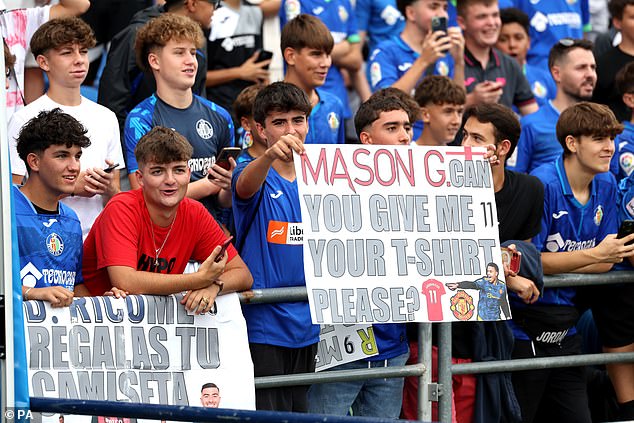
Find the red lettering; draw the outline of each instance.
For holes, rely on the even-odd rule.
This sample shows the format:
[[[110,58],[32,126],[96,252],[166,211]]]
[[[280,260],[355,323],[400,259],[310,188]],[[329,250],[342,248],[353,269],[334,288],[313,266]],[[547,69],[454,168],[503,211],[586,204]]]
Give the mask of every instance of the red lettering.
[[[408,160],[409,158],[408,168],[404,163],[400,153],[397,149],[396,151],[395,149],[396,165],[403,171],[398,173],[399,177],[399,184],[400,182],[400,177],[401,173],[405,175],[406,178],[410,185],[410,186],[414,187],[415,185],[414,167],[413,160],[413,154],[412,149],[407,149]]]
[[[376,180],[383,186],[391,186],[396,179],[396,175],[393,157],[390,152],[384,149],[380,149],[375,153],[374,160],[374,167],[376,171]],[[386,154],[389,158],[389,167],[391,174],[391,179],[387,180],[381,179],[379,170],[379,157]]]
[[[442,169],[436,169],[438,165],[433,166],[435,173],[441,178],[437,180],[433,180],[430,173],[432,166],[430,166],[430,159],[433,157],[437,158],[440,161],[437,163],[444,163],[444,158],[442,154],[438,151],[434,150],[429,150],[424,157],[425,176],[427,181],[431,186],[436,187],[442,186],[445,182],[445,171]]]
[[[316,170],[314,169],[309,161],[307,154],[300,155],[301,162],[302,168],[302,176],[304,184],[308,185],[307,180],[307,167],[312,177],[313,183],[317,184],[319,177],[319,173],[323,167],[323,180],[328,184],[328,178],[327,174],[328,170],[326,158],[326,152],[323,147],[320,152],[317,164]]]
[[[344,179],[347,181],[348,185],[352,191],[356,193],[355,189],[350,178],[345,161],[339,148],[336,148],[334,157],[332,169],[330,177],[330,184],[334,186],[334,181],[337,179]],[[342,168],[342,173],[337,172],[340,165]]]
[[[354,178],[354,182],[362,186],[368,186],[372,184],[374,180],[374,173],[371,167],[359,162],[357,158],[358,155],[362,154],[367,156],[370,152],[366,149],[361,149],[361,148],[354,151],[353,156],[353,161],[355,165],[356,165],[358,169],[366,171],[368,174],[368,180],[362,180],[358,178]]]

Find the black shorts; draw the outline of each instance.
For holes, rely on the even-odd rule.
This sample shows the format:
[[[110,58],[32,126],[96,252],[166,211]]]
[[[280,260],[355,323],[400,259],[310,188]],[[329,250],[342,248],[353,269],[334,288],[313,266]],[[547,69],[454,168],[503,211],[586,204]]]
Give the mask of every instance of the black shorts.
[[[592,288],[591,306],[594,318],[603,346],[610,348],[616,348],[626,346],[634,343],[634,284],[633,283],[622,284],[598,286]]]

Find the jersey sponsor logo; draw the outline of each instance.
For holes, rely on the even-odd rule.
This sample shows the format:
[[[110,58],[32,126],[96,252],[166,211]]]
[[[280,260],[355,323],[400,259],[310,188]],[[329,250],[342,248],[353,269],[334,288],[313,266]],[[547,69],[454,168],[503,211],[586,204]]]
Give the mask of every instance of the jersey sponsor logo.
[[[548,92],[546,87],[538,81],[534,81],[536,82],[533,85],[532,90],[535,96],[539,98],[544,98],[547,96]]]
[[[196,130],[199,136],[203,139],[209,139],[214,135],[214,131],[212,126],[207,120],[203,119],[199,119],[196,123]]]
[[[284,4],[284,7],[286,15],[286,20],[287,22],[291,20],[300,14],[301,7],[300,4],[299,0],[286,0]]]
[[[563,239],[560,233],[556,233],[548,236],[546,242],[545,246],[547,251],[551,252],[566,251],[574,251],[587,249],[592,248],[597,244],[595,238],[583,241],[567,240]]]
[[[58,222],[57,219],[53,218],[49,218],[48,221],[49,222],[42,222],[42,223],[46,228],[50,228],[54,223]]]
[[[328,125],[333,132],[338,130],[340,123],[339,119],[336,113],[334,112],[330,112],[327,117]]]
[[[320,6],[313,8],[312,13],[316,16],[320,15],[324,10],[324,8]]]
[[[533,17],[530,22],[530,25],[538,32],[542,32],[546,30],[548,25],[548,21],[549,21],[547,16],[540,12],[537,12]]]
[[[61,255],[64,249],[64,243],[62,238],[56,233],[51,233],[53,234],[48,235],[46,241],[46,246],[49,253],[54,256],[58,256]]]
[[[377,84],[381,81],[382,77],[381,67],[379,63],[377,62],[372,62],[371,66],[370,67],[370,73],[371,85],[376,88]],[[375,53],[378,53],[379,50],[375,50]]]
[[[401,13],[395,7],[391,5],[387,5],[381,12],[380,16],[387,25],[392,26],[398,22],[401,17]]]
[[[200,157],[198,158],[193,158],[188,161],[188,166],[192,172],[202,172],[203,176],[208,174],[209,169],[215,162],[215,157]]]
[[[634,154],[633,154],[629,152],[624,152],[626,153],[621,154],[619,158],[619,163],[621,168],[625,174],[629,176],[630,174],[634,168]]]
[[[556,213],[553,213],[552,215],[554,219],[558,219],[564,216],[564,215],[568,215],[568,212],[564,210],[560,211]]]
[[[451,304],[450,308],[455,318],[462,321],[466,321],[472,318],[474,313],[475,307],[473,303],[473,298],[463,290],[458,290],[456,294],[449,299]]]
[[[283,194],[284,193],[280,190],[276,190],[278,191],[276,193],[272,193],[270,194],[271,198],[276,199],[282,196]]]
[[[230,52],[234,50],[234,48],[238,47],[253,48],[255,47],[255,35],[241,35],[241,36],[225,38],[221,44],[221,46],[225,51]]]
[[[275,244],[298,245],[302,245],[303,239],[303,231],[300,223],[294,223],[275,221],[269,221],[267,232],[267,242]]]
[[[74,287],[76,278],[76,271],[70,271],[54,269],[42,269],[43,278],[43,282],[48,286],[58,285],[63,286],[70,288]]]
[[[340,5],[338,9],[338,14],[341,21],[345,23],[348,20],[349,16],[348,12],[344,6]]]
[[[30,262],[28,262],[20,271],[20,277],[23,286],[34,287],[37,283],[37,281],[41,279],[43,275],[37,268],[37,267]]]
[[[596,226],[598,226],[601,224],[604,214],[603,207],[600,205],[599,204],[595,210],[595,212],[593,220]]]

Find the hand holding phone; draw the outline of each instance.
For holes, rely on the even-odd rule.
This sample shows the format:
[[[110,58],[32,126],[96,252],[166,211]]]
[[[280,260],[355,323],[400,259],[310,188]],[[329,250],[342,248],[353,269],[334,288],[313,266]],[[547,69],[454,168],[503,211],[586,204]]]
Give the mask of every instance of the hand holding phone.
[[[432,33],[438,31],[442,31],[446,33],[447,33],[447,18],[442,16],[434,16],[431,21],[431,25]]]
[[[221,249],[214,261],[216,263],[220,262],[223,258],[229,245],[230,245],[232,240],[233,240],[233,236],[231,236],[225,240],[221,246]]]
[[[103,171],[107,173],[111,173],[115,168],[119,166],[119,163],[115,163],[103,169]]]
[[[235,160],[240,154],[242,150],[238,147],[224,147],[220,152],[216,158],[215,164],[224,169],[229,170],[231,166],[229,159],[230,157]]]
[[[519,273],[521,262],[521,253],[517,251],[511,250],[505,247],[502,247],[502,258],[503,264],[508,265],[510,271],[515,274]]]
[[[621,224],[617,235],[617,239],[620,239],[625,237],[633,233],[634,233],[634,220],[624,220]],[[631,245],[634,241],[630,241],[625,244],[626,245]]]

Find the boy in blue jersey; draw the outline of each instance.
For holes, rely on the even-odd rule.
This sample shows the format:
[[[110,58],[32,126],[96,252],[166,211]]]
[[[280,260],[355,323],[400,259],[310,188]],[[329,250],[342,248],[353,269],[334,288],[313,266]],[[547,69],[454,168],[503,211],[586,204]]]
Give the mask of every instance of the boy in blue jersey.
[[[399,417],[402,404],[404,378],[387,378],[320,384],[312,385],[309,391],[309,411],[314,413],[338,415],[347,415],[351,408],[354,416],[377,417],[395,419]],[[355,116],[355,127],[361,144],[392,145],[408,146],[411,141],[410,135],[411,125],[408,113],[408,105],[399,98],[378,92],[361,105]],[[391,323],[389,324],[374,324],[373,328],[379,354],[370,358],[336,366],[334,370],[345,370],[401,366],[406,363],[409,353],[405,323]]]
[[[443,76],[432,75],[424,78],[416,88],[414,96],[416,101],[421,106],[421,115],[424,126],[421,136],[415,141],[417,145],[426,146],[445,146],[453,141],[460,128],[466,100],[465,89],[448,78]]]
[[[562,39],[550,50],[549,67],[557,88],[557,92],[555,98],[544,105],[535,113],[521,118],[522,131],[515,155],[509,161],[509,166],[512,170],[529,173],[541,165],[555,161],[562,153],[562,148],[555,135],[555,126],[560,114],[569,107],[583,100],[590,100],[597,80],[595,59],[592,50],[592,42],[585,40]]]
[[[612,172],[618,181],[630,175],[634,169],[634,62],[631,62],[620,70],[617,74],[615,79],[615,83],[624,103],[630,110],[630,120],[623,121],[624,131],[615,138],[615,153],[610,167]]]
[[[546,1],[524,0],[512,0],[513,5],[526,13],[530,20],[530,37],[533,42],[529,51],[527,59],[530,64],[544,68],[547,64],[550,48],[559,40],[565,38],[574,38],[579,39],[584,38],[584,33],[591,30],[588,0],[550,0]]]
[[[89,295],[83,284],[82,271],[82,231],[78,217],[71,208],[59,202],[60,196],[72,195],[80,170],[80,160],[82,149],[90,145],[85,128],[75,119],[58,108],[49,111],[43,111],[24,125],[17,140],[17,152],[26,165],[29,179],[20,187],[13,185],[19,250],[20,274],[22,281],[22,293],[24,300],[41,300],[49,302],[53,307],[62,307],[71,305],[74,295],[80,296]]]
[[[521,67],[523,72],[527,79],[537,102],[540,107],[555,96],[556,88],[553,80],[548,70],[527,63],[526,59],[527,53],[531,45],[531,40],[529,36],[529,21],[528,17],[522,10],[515,8],[506,8],[500,10],[500,16],[502,24],[496,47],[503,52],[515,59]]]
[[[352,117],[352,111],[350,107],[344,74],[348,72],[353,74],[359,71],[363,61],[356,19],[353,7],[350,0],[283,0],[279,15],[282,28],[289,22],[301,14],[310,14],[321,20],[331,33],[334,41],[334,46],[331,53],[332,63],[322,89],[331,93],[341,100],[344,107],[344,116],[346,120]]]
[[[634,245],[624,245],[634,239],[634,234],[617,240],[616,184],[613,176],[608,172],[610,160],[614,152],[614,137],[623,129],[607,106],[582,101],[563,111],[556,125],[557,138],[565,153],[554,162],[545,164],[532,172],[544,183],[544,206],[541,231],[531,242],[542,252],[543,274],[576,273],[603,273],[611,269],[613,265],[634,254]],[[515,307],[512,325],[515,337],[514,358],[541,357],[578,354],[581,350],[581,343],[575,329],[578,313],[575,306],[576,288],[548,288],[535,303],[522,309]],[[552,420],[562,422],[591,422],[583,368],[567,368],[534,370],[513,373],[513,381],[516,394],[520,403],[524,422]]]
[[[464,80],[464,39],[458,27],[449,27],[446,34],[442,31],[431,32],[431,22],[433,18],[447,18],[447,0],[399,0],[396,5],[405,18],[405,26],[401,34],[383,42],[372,52],[368,60],[368,81],[373,92],[383,88],[392,87],[400,89],[408,94],[412,94],[417,84],[429,73],[451,77],[458,85],[463,86]],[[418,139],[422,131],[422,122],[418,120],[414,125],[414,139]]]
[[[301,224],[301,212],[292,152],[302,153],[304,140],[308,131],[308,119],[311,109],[309,100],[304,91],[292,84],[277,82],[262,89],[256,97],[253,110],[258,132],[267,144],[267,150],[253,161],[240,163],[234,171],[232,185],[234,218],[236,227],[236,245],[240,246],[241,255],[254,276],[254,289],[305,285],[302,244],[286,234]],[[307,301],[243,305],[243,311],[246,321],[255,376],[314,372],[319,330],[319,326],[312,324]],[[258,410],[307,411],[307,386],[256,389],[256,406]]]
[[[344,107],[340,100],[333,94],[321,88],[324,84],[332,64],[331,54],[334,46],[334,40],[329,30],[319,19],[312,15],[302,14],[289,21],[282,30],[281,39],[281,48],[286,66],[285,82],[291,83],[302,89],[308,95],[312,108],[308,123],[309,130],[305,142],[309,144],[341,144],[345,143],[344,118]]]
[[[189,161],[191,180],[187,190],[187,197],[198,200],[219,220],[221,207],[230,207],[230,189],[231,171],[214,165],[216,157],[223,147],[234,146],[234,129],[232,119],[227,111],[214,103],[194,94],[192,90],[197,71],[196,48],[205,41],[199,25],[190,19],[176,14],[166,13],[152,20],[142,27],[137,34],[135,49],[138,63],[145,72],[151,72],[156,80],[157,92],[136,106],[127,117],[124,132],[124,144],[131,189],[140,187],[135,175],[131,175],[139,168],[133,152],[140,138],[155,126],[163,126],[174,129],[186,138],[193,147],[193,155]]]
[[[393,37],[398,35],[403,30],[405,23],[404,17],[398,9],[396,0],[357,0],[355,6],[355,12],[357,20],[361,42],[368,44],[368,51],[372,52],[378,44]]]

